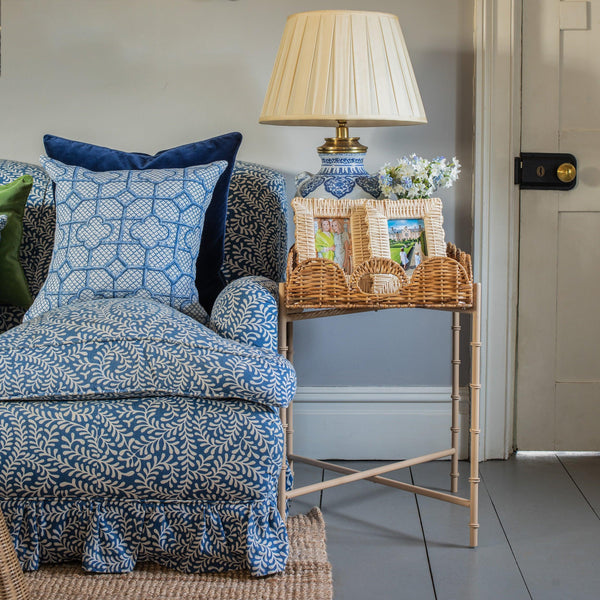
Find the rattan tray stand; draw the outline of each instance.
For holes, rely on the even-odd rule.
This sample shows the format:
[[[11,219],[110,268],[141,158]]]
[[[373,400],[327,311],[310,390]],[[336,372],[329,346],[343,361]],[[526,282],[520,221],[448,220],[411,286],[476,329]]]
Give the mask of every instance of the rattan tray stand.
[[[292,247],[288,260],[287,282],[279,285],[279,353],[293,361],[293,325],[296,321],[391,308],[419,308],[452,312],[451,334],[452,338],[451,370],[452,374],[450,444],[449,448],[363,471],[359,471],[327,462],[294,454],[293,441],[293,402],[286,408],[280,409],[280,416],[284,432],[284,453],[292,469],[295,461],[340,473],[336,478],[286,491],[285,461],[280,475],[278,495],[278,508],[285,520],[287,500],[317,491],[364,479],[373,482],[469,508],[469,545],[476,548],[478,541],[479,435],[480,363],[481,343],[480,318],[481,284],[473,282],[470,256],[449,243],[447,256],[427,259],[414,272],[409,283],[400,266],[386,259],[372,259],[358,266],[349,279],[334,262],[324,259],[310,259],[299,264]],[[470,492],[468,498],[458,496],[458,462],[460,386],[459,382],[461,314],[471,314],[470,451]],[[396,481],[382,476],[386,473],[439,459],[451,456],[449,493]],[[372,294],[361,290],[364,277],[396,275],[400,287],[394,294]]]

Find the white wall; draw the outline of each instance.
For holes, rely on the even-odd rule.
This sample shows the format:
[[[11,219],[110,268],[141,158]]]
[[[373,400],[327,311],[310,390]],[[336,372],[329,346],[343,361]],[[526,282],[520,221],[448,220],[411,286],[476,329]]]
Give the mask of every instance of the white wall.
[[[2,0],[2,73],[0,77],[0,157],[36,162],[42,150],[42,135],[47,132],[122,149],[151,152],[236,129],[245,135],[239,157],[279,168],[291,179],[296,172],[320,167],[315,149],[333,130],[317,128],[259,126],[258,118],[286,16],[297,11],[329,8],[370,9],[396,13],[400,18],[429,121],[425,126],[352,129],[369,148],[365,164],[372,171],[406,153],[415,152],[424,156],[457,155],[463,164],[462,178],[455,188],[443,191],[446,238],[469,250],[471,235],[471,197],[473,61],[473,0],[377,0],[367,3],[352,0]],[[301,323],[296,328],[296,364],[300,386],[448,386],[450,378],[449,314],[412,311],[388,311]]]

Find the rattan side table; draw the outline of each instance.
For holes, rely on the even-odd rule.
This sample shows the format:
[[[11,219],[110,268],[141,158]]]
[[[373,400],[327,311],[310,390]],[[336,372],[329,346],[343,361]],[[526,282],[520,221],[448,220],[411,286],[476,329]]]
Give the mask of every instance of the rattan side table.
[[[481,283],[471,283],[472,303],[465,305],[449,302],[442,304],[412,303],[406,307],[452,312],[452,342],[451,441],[451,447],[420,456],[366,470],[360,471],[295,454],[293,446],[293,402],[286,408],[280,409],[280,416],[284,432],[284,454],[292,467],[294,461],[341,473],[340,477],[287,491],[285,477],[285,461],[280,475],[278,495],[278,508],[285,520],[287,500],[317,491],[361,480],[366,480],[469,508],[470,512],[469,531],[469,546],[476,547],[478,543],[478,531],[479,439],[480,365],[481,343],[480,316]],[[458,453],[460,388],[459,383],[461,314],[471,314],[471,352],[470,461],[470,492],[468,498],[458,496]],[[362,312],[402,307],[389,304],[347,307],[331,306],[309,307],[289,306],[287,302],[286,283],[281,283],[279,289],[279,353],[293,361],[293,325],[295,321]],[[450,480],[450,494],[381,477],[386,473],[445,457],[451,457]]]
[[[0,600],[28,600],[29,596],[25,581],[15,551],[12,540],[1,511],[0,512]]]

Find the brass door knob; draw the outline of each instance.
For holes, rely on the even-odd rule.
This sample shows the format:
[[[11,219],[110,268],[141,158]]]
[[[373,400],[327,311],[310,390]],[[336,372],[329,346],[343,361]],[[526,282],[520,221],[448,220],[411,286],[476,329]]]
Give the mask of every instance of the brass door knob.
[[[574,165],[570,163],[562,163],[557,169],[557,176],[560,181],[564,183],[570,183],[575,179],[576,175],[576,169]]]

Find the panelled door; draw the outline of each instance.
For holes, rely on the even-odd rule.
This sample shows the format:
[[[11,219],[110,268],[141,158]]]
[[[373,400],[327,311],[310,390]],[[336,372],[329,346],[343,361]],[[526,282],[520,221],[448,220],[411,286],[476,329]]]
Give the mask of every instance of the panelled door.
[[[578,159],[578,183],[573,191],[521,190],[519,296],[516,407],[517,448],[521,450],[600,450],[600,0],[583,2],[570,0],[523,0],[522,152],[568,152]]]

